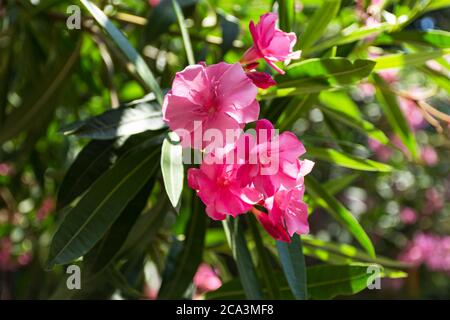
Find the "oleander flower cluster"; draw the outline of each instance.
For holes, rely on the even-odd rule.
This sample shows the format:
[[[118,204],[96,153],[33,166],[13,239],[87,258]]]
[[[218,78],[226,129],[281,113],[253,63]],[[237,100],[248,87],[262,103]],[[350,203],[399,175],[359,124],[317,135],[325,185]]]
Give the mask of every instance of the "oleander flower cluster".
[[[281,75],[285,73],[276,63],[300,58],[300,52],[292,51],[297,40],[295,33],[286,33],[276,27],[277,15],[273,13],[268,13],[262,16],[257,24],[250,22],[250,30],[254,44],[244,54],[240,62],[232,64],[221,62],[211,65],[200,63],[186,67],[183,71],[177,73],[170,90],[165,97],[163,107],[163,115],[171,130],[179,135],[182,147],[200,150],[203,154],[203,160],[199,168],[189,168],[188,173],[188,184],[197,194],[205,205],[208,216],[215,220],[222,220],[229,216],[236,216],[248,213],[253,214],[270,235],[278,240],[289,242],[294,233],[303,234],[308,233],[308,209],[302,198],[305,190],[304,176],[312,170],[313,161],[299,159],[306,151],[303,145],[291,131],[279,134],[270,121],[266,119],[259,119],[260,108],[257,98],[258,88],[266,89],[276,84],[270,74],[256,70],[261,60],[266,62]],[[254,129],[243,132],[251,122]]]

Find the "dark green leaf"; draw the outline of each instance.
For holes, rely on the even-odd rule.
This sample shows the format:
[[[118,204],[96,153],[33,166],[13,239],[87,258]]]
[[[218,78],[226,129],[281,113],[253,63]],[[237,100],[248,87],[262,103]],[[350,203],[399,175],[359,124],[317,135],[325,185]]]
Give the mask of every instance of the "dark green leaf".
[[[149,130],[159,130],[167,127],[162,118],[162,114],[160,108],[155,102],[151,103],[142,102],[129,106],[125,106],[107,111],[102,114],[86,120],[76,122],[60,130],[65,134],[74,134],[80,137],[96,139],[112,139],[118,137],[131,135],[143,132]]]
[[[86,191],[94,181],[102,175],[112,164],[116,156],[115,149],[115,140],[106,140],[102,141],[92,141],[85,146],[77,156],[75,160],[69,168],[58,191],[57,202],[58,209],[64,207],[70,203],[76,198]]]
[[[157,168],[154,164],[159,154],[159,149],[152,146],[147,146],[132,153],[121,159],[108,171],[95,181],[91,188],[80,200],[75,207],[68,212],[55,234],[51,243],[48,261],[48,267],[58,264],[68,263],[88,252],[102,237],[129,203],[154,173]]]
[[[300,38],[300,48],[305,49],[311,47],[322,35],[325,31],[328,25],[336,15],[340,7],[341,1],[339,0],[325,0],[318,10],[316,10],[313,16],[309,21],[307,26],[303,34]]]
[[[373,77],[377,86],[377,90],[376,94],[377,100],[385,115],[390,125],[393,130],[399,137],[408,149],[414,159],[417,159],[418,155],[417,145],[414,134],[409,126],[405,117],[398,104],[396,96],[390,91],[388,86],[382,78],[376,74],[374,74]]]
[[[202,261],[203,252],[206,230],[208,221],[204,205],[194,192],[193,195],[191,216],[186,226],[185,235],[185,240],[178,245],[176,241],[174,246],[180,246],[172,256],[169,256],[166,262],[166,269],[164,273],[162,282],[158,297],[159,299],[178,298],[182,298],[191,283],[199,265]]]
[[[240,217],[232,218],[228,218],[224,223],[224,227],[228,242],[233,254],[233,257],[237,266],[240,280],[244,289],[245,294],[248,299],[260,300],[263,299],[263,294],[252,259],[250,254],[242,227],[242,223],[240,223]]]
[[[307,299],[307,278],[305,260],[303,254],[301,239],[298,235],[294,234],[290,244],[283,242],[277,240],[277,247],[282,267],[288,283],[294,297],[298,300],[303,300]]]

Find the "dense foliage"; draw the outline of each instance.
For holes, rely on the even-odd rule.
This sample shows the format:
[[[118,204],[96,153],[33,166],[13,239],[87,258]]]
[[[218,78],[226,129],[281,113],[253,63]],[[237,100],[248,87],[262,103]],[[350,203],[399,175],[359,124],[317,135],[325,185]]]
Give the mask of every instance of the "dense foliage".
[[[444,0],[292,0],[272,1],[184,0],[104,0],[93,1],[39,0],[0,0],[0,299],[98,299],[247,298],[326,299],[351,295],[376,298],[449,298],[450,277],[450,151],[450,64],[449,2]],[[314,160],[314,168],[305,179],[305,202],[308,206],[309,232],[277,236],[261,220],[267,209],[257,206],[242,215],[215,220],[207,216],[204,201],[193,191],[202,187],[188,182],[187,173],[199,166],[182,163],[182,148],[163,119],[163,101],[172,95],[175,74],[196,63],[238,63],[255,42],[248,25],[270,11],[278,14],[278,27],[297,36],[294,50],[301,50],[301,57],[287,55],[284,63],[251,65],[251,61],[243,61],[245,71],[272,75],[275,82],[266,78],[257,95],[260,119],[267,119],[282,132],[292,131],[307,149],[303,158]],[[68,265],[81,266],[81,290],[67,289]],[[382,279],[380,286],[369,291],[374,269]]]

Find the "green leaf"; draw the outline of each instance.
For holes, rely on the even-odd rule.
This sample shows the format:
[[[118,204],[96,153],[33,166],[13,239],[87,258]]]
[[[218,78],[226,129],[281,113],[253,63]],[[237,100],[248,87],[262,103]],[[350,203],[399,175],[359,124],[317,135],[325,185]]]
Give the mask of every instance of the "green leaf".
[[[93,185],[74,207],[65,215],[64,219],[54,235],[50,248],[47,267],[50,268],[56,264],[62,264],[70,262],[87,253],[102,237],[129,203],[155,172],[157,168],[154,164],[160,150],[152,146],[145,146],[121,159],[108,171],[95,181]]]
[[[353,246],[348,244],[339,244],[322,240],[315,237],[311,235],[307,235],[302,237],[304,249],[306,255],[308,251],[310,252],[313,250],[321,250],[322,253],[324,253],[320,259],[326,261],[322,258],[326,258],[327,255],[333,254],[342,258],[345,263],[348,264],[356,262],[359,263],[374,263],[382,265],[383,267],[398,268],[406,268],[410,266],[410,265],[387,258],[386,257],[378,256],[374,258],[364,252]]]
[[[181,32],[184,45],[189,65],[191,65],[195,64],[195,60],[193,51],[189,35],[189,33],[185,24],[183,13],[177,1],[178,0],[172,0],[172,3],[178,22]]]
[[[327,148],[307,147],[308,156],[321,160],[326,161],[344,167],[352,169],[365,171],[384,172],[388,172],[392,171],[392,167],[386,164],[378,162],[373,160],[361,158],[351,155],[345,153],[337,150]]]
[[[293,97],[284,109],[283,113],[281,115],[277,120],[277,126],[280,131],[288,130],[292,128],[296,121],[301,118],[301,116],[307,113],[314,105],[317,101],[318,93],[314,93],[312,94],[308,94],[302,97]]]
[[[405,117],[398,104],[396,96],[389,90],[389,87],[383,79],[374,73],[373,78],[377,86],[376,96],[377,100],[385,115],[392,129],[399,137],[408,149],[414,159],[417,159],[418,155],[417,145],[414,134],[409,126]]]
[[[146,184],[128,204],[118,218],[111,227],[105,236],[85,257],[85,261],[91,273],[94,274],[98,273],[105,269],[115,258],[118,254],[123,246],[129,234],[142,211],[146,207],[149,196],[153,188],[155,182],[153,178],[149,183]]]
[[[369,37],[373,36],[382,32],[393,28],[394,27],[387,23],[383,23],[375,26],[360,27],[356,25],[353,25],[343,30],[337,35],[327,39],[322,40],[321,42],[311,48],[303,51],[306,54],[313,52],[321,51],[332,47],[350,43],[356,41]]]
[[[328,180],[325,184],[324,182],[324,188],[332,195],[334,195],[338,193],[348,187],[353,181],[357,179],[360,175],[359,173],[355,173],[351,174],[345,174],[339,177],[332,179]]]
[[[183,150],[178,136],[174,132],[170,132],[162,144],[161,161],[161,168],[165,189],[172,205],[178,211],[180,204],[181,197],[183,189],[184,172],[183,161]]]
[[[308,299],[330,299],[337,296],[353,295],[365,289],[369,281],[375,274],[367,267],[376,266],[380,268],[380,277],[390,277],[392,274],[384,274],[382,267],[375,264],[355,264],[351,265],[320,265],[307,268],[308,287]],[[236,278],[222,285],[218,290],[211,292],[206,295],[206,299],[211,300],[231,300],[244,299],[245,297],[242,286]],[[291,299],[293,298],[288,285],[282,273],[276,272],[275,276],[282,284],[280,289],[282,294],[283,299]],[[393,274],[394,278],[397,275]]]
[[[99,115],[86,120],[73,123],[60,130],[66,135],[73,134],[83,138],[100,139],[112,139],[118,137],[131,135],[143,132],[149,130],[159,130],[167,127],[162,118],[161,108],[154,102],[141,102],[134,104],[128,104],[120,108],[109,110]]]
[[[256,252],[258,257],[258,269],[261,269],[266,290],[267,288],[268,298],[271,299],[279,299],[280,295],[277,281],[273,275],[273,267],[271,264],[269,253],[265,247],[260,234],[257,221],[254,215],[246,215],[247,221],[254,239]]]
[[[189,286],[202,260],[205,237],[208,219],[204,211],[205,207],[195,193],[193,195],[191,216],[186,226],[185,235],[185,240],[180,243],[175,242],[175,246],[181,247],[176,249],[172,256],[168,256],[161,286],[158,296],[159,299],[182,298]]]
[[[371,257],[375,258],[375,251],[372,242],[364,230],[354,216],[335,198],[326,190],[311,176],[305,177],[306,183],[306,188],[307,192],[318,205],[323,208],[349,231],[366,251]]]
[[[138,74],[148,87],[155,95],[156,99],[161,106],[163,102],[163,94],[153,74],[147,65],[145,61],[134,48],[123,34],[94,3],[88,0],[80,0],[97,22],[111,37],[126,57],[132,63]]]
[[[307,278],[305,260],[303,254],[301,239],[298,235],[294,234],[290,244],[283,242],[277,240],[277,247],[282,267],[290,288],[294,296],[298,300],[303,300],[307,299]]]
[[[343,295],[353,295],[367,288],[368,282],[373,275],[368,269],[369,265],[360,265],[341,266],[327,265],[321,265],[308,268],[308,272],[307,274],[310,284],[308,287],[310,297],[313,299],[329,299]],[[378,267],[382,270],[381,266]]]
[[[236,263],[240,280],[244,289],[245,294],[248,299],[257,300],[263,299],[263,293],[257,275],[247,244],[242,226],[240,222],[240,217],[232,218],[228,218],[224,223],[224,228],[228,242],[233,254],[233,257]]]
[[[378,141],[383,144],[387,144],[389,142],[389,138],[380,130],[376,128],[373,124],[368,121],[363,119],[358,107],[348,95],[344,92],[338,92],[322,91],[319,98],[322,105],[320,109],[330,117],[347,125],[356,129],[357,130],[373,139]]]
[[[293,0],[278,0],[279,22],[280,29],[286,32],[291,32],[289,31],[293,30],[293,26],[295,22],[295,1]]]
[[[447,92],[447,94],[450,94],[450,81],[449,77],[448,77],[442,73],[432,69],[426,66],[419,67],[419,71],[420,70],[426,74],[431,80],[441,88]]]
[[[376,40],[376,44],[392,44],[395,42],[401,43],[404,42],[421,45],[427,45],[439,48],[445,49],[450,47],[450,32],[439,30],[413,31],[407,30],[409,31],[402,31],[388,34],[386,33],[379,36]]]
[[[426,51],[415,53],[402,53],[382,56],[374,59],[376,63],[374,70],[377,71],[387,69],[395,68],[399,68],[407,66],[411,66],[424,64],[426,61],[438,58],[450,53],[450,47],[445,49],[439,50]]]
[[[338,12],[341,4],[341,0],[326,0],[315,12],[313,16],[308,23],[307,27],[303,34],[300,38],[300,46],[302,49],[306,49],[310,47],[316,43],[318,39],[322,36],[326,29],[328,25],[336,15]]]
[[[116,156],[115,148],[116,140],[94,140],[86,145],[77,156],[65,175],[58,192],[57,199],[57,204],[58,208],[63,208],[87,190],[93,182],[103,174],[112,164]]]
[[[290,65],[287,69],[285,75],[281,76],[277,76],[276,80],[278,85],[266,90],[262,90],[260,95],[262,99],[294,95],[317,92],[324,90],[335,89],[348,85],[353,84],[366,77],[370,74],[375,64],[372,60],[357,60],[353,62],[345,58],[326,58],[322,59],[314,58]]]
[[[41,84],[33,91],[27,94],[21,107],[14,110],[5,120],[1,125],[0,130],[0,145],[13,138],[23,131],[25,131],[37,121],[52,113],[58,104],[50,102],[61,92],[64,85],[69,77],[74,66],[79,58],[80,48],[82,41],[77,41],[75,46],[67,53],[61,52],[61,57],[54,65],[48,66],[47,75],[44,79],[34,79],[37,83]]]

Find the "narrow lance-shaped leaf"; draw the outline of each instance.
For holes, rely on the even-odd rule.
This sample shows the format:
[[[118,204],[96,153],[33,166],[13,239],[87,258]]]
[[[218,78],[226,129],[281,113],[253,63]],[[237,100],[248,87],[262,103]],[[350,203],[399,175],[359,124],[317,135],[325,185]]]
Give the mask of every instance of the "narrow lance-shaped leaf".
[[[87,190],[93,182],[103,174],[112,164],[116,156],[115,151],[116,140],[105,140],[101,141],[95,140],[87,144],[80,152],[66,173],[59,189],[57,197],[57,206],[59,209],[64,207]]]
[[[316,10],[312,18],[308,23],[307,27],[300,39],[300,45],[302,49],[310,48],[322,35],[325,31],[328,25],[336,15],[340,7],[341,1],[339,0],[327,0],[322,3],[319,9]]]
[[[185,24],[183,13],[177,0],[172,0],[172,2],[181,32],[187,58],[189,64],[191,65],[195,64],[195,60],[193,51],[189,35],[187,28]]]
[[[350,265],[320,265],[307,268],[308,288],[308,299],[330,299],[337,296],[353,295],[367,288],[367,284],[372,284],[371,280],[381,277],[391,277],[390,275],[384,273],[382,267],[376,264],[354,264]],[[246,298],[241,284],[235,279],[224,284],[218,290],[211,292],[206,295],[206,299],[235,300]],[[293,297],[282,273],[275,273],[275,277],[282,283],[281,290],[283,299],[292,299]],[[396,278],[395,274],[391,278]]]
[[[405,117],[398,104],[396,96],[391,92],[390,92],[386,83],[381,77],[374,73],[373,78],[377,86],[376,96],[377,100],[385,115],[393,131],[397,134],[404,144],[408,149],[414,159],[417,159],[418,155],[417,145],[414,134],[411,129],[406,120]]]
[[[266,289],[267,287],[268,297],[271,299],[280,299],[279,290],[277,280],[273,276],[273,266],[271,266],[269,254],[265,247],[258,228],[258,224],[256,218],[252,215],[246,215],[247,221],[252,234],[253,238],[255,242],[255,248],[258,255],[258,259],[259,263],[258,267],[261,269],[264,282]]]
[[[420,65],[425,63],[426,61],[438,58],[450,53],[450,48],[445,48],[447,49],[426,51],[414,53],[403,53],[387,55],[376,58],[374,60],[376,63],[374,70],[377,71],[394,68],[399,68],[407,66]]]
[[[146,146],[121,159],[108,171],[98,179],[80,200],[75,207],[68,212],[55,234],[51,243],[48,261],[48,267],[58,264],[68,263],[88,252],[101,238],[118,217],[128,203],[139,191],[155,172],[157,168],[154,164],[160,149],[153,146]]]
[[[366,251],[371,257],[375,257],[375,251],[372,242],[364,230],[354,216],[337,200],[332,196],[312,177],[309,176],[305,178],[306,184],[306,190],[311,197],[319,206],[323,208],[349,231]]]
[[[307,147],[308,155],[312,157],[320,160],[327,161],[333,164],[352,169],[365,171],[384,172],[388,172],[392,171],[392,167],[386,164],[378,162],[373,160],[357,157],[334,149],[327,148]]]
[[[279,21],[280,29],[286,32],[290,32],[293,28],[293,27],[295,20],[295,1],[293,0],[278,0]]]
[[[372,60],[356,60],[353,62],[345,58],[326,58],[322,59],[314,58],[290,65],[287,69],[285,75],[276,77],[277,86],[261,91],[260,98],[263,99],[296,95],[310,93],[319,92],[324,90],[337,89],[347,85],[353,84],[368,76],[371,72],[375,64]]]
[[[92,15],[100,26],[110,35],[120,49],[135,67],[137,72],[142,79],[153,93],[154,93],[159,104],[162,105],[163,101],[163,94],[153,74],[148,67],[144,60],[129,42],[123,34],[94,3],[88,0],[80,0],[80,1]]]
[[[67,135],[72,134],[85,138],[98,139],[112,139],[118,137],[131,135],[143,132],[149,130],[159,130],[167,127],[162,118],[161,108],[154,102],[139,102],[141,103],[127,105],[116,109],[109,110],[99,115],[86,120],[75,122],[61,129],[61,132]]]
[[[223,223],[225,232],[237,266],[240,280],[246,296],[249,299],[259,300],[263,299],[263,293],[257,275],[247,244],[242,226],[239,222],[240,218],[238,217],[233,219],[229,218]]]
[[[161,167],[165,189],[173,207],[179,210],[180,202],[183,189],[184,174],[183,159],[183,152],[179,137],[174,132],[170,132],[162,144],[161,161]]]
[[[103,239],[86,255],[85,260],[91,273],[94,274],[101,272],[114,261],[124,244],[129,234],[142,211],[146,207],[149,196],[153,188],[156,179],[151,179],[136,195],[128,204],[118,218],[111,227]]]
[[[303,254],[301,239],[298,235],[294,234],[289,244],[281,241],[277,241],[277,247],[282,267],[290,288],[295,298],[299,300],[303,300],[307,299],[307,278],[305,260]]]
[[[157,297],[161,299],[176,298],[182,298],[189,286],[202,260],[203,252],[207,223],[207,216],[204,212],[205,208],[200,199],[193,192],[192,209],[190,218],[186,226],[185,235],[185,240],[180,243],[175,242],[175,246],[179,246],[166,262],[166,270],[164,271],[163,278],[160,290]]]

